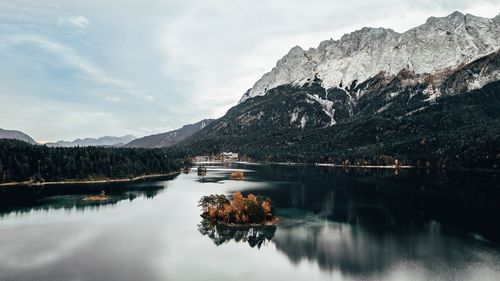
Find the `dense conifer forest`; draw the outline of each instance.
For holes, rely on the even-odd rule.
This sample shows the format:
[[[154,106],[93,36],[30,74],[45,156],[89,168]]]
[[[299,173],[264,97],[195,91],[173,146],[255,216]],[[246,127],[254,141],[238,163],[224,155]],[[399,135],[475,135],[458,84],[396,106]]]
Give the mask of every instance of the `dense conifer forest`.
[[[54,148],[41,145],[33,145],[17,140],[0,139],[0,182],[26,181],[30,179],[34,181],[59,181],[71,179],[90,180],[133,177],[148,174],[167,173],[180,170],[182,164],[182,155],[175,151],[163,149],[145,149],[101,147],[88,147]]]
[[[341,120],[334,126],[319,128],[314,127],[290,128],[288,111],[279,107],[288,103],[299,104],[294,95],[287,95],[281,92],[251,99],[234,107],[223,117],[213,122],[201,131],[177,145],[176,149],[184,149],[186,153],[211,154],[223,151],[234,151],[258,161],[281,162],[287,161],[312,163],[323,162],[340,164],[344,161],[354,164],[392,165],[397,158],[400,164],[437,168],[461,168],[495,170],[500,170],[500,94],[500,82],[495,82],[470,93],[453,95],[441,98],[438,102],[412,114],[404,114],[403,109],[410,106],[405,103],[404,99],[390,110],[377,114],[362,114]],[[242,118],[241,112],[266,112],[277,118],[261,118],[243,129],[238,121]],[[308,116],[314,116],[316,111],[306,106]],[[283,89],[289,91],[289,86]],[[315,90],[307,87],[308,91]],[[287,103],[283,101],[285,96]]]

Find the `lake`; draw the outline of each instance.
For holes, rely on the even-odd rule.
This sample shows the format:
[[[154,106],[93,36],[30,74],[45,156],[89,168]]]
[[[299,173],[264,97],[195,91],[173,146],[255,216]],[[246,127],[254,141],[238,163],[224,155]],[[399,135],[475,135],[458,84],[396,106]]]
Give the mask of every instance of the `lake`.
[[[410,170],[358,169],[298,166],[262,165],[224,166],[210,166],[206,177],[199,177],[195,171],[159,180],[102,185],[75,185],[36,187],[10,187],[0,189],[0,280],[34,280],[38,281],[81,280],[142,280],[441,280],[500,280],[500,228],[497,217],[500,212],[499,174]],[[274,202],[280,221],[276,227],[239,229],[211,226],[202,222],[197,202],[201,196],[218,193],[229,194],[234,191],[269,196]],[[99,203],[81,201],[84,196],[97,194],[104,189],[111,197],[111,201]],[[247,181],[228,180],[233,168],[244,169]]]

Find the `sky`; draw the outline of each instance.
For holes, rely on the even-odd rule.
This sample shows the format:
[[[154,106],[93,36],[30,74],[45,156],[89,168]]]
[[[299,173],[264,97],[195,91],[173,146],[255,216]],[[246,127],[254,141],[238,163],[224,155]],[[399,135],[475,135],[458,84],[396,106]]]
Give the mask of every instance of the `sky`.
[[[491,18],[500,13],[500,0],[489,1],[473,0],[385,0],[381,1],[293,0],[142,0],[43,0],[0,0],[0,128],[19,130],[42,142],[111,135],[118,136],[132,134],[138,137],[167,131],[208,118],[220,118],[265,73],[271,70],[278,60],[297,44],[305,49],[318,46],[321,41],[340,36],[366,26],[391,28],[400,33],[421,24],[430,16],[445,16],[455,11]]]

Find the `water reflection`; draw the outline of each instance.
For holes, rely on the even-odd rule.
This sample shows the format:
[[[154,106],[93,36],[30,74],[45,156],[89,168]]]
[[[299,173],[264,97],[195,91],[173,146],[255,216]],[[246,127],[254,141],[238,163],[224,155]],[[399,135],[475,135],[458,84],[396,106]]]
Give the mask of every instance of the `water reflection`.
[[[121,201],[125,200],[132,201],[139,197],[152,198],[158,194],[158,190],[150,190],[148,191],[131,191],[119,194],[111,194],[109,200],[101,201],[84,201],[83,198],[88,195],[64,195],[52,196],[45,198],[39,200],[37,205],[33,206],[29,206],[22,208],[18,208],[9,212],[11,214],[20,214],[35,211],[45,211],[62,209],[63,210],[75,210],[80,211],[91,210],[95,210],[103,206],[110,205],[114,205]],[[8,212],[0,212],[0,217],[5,214]]]
[[[221,183],[221,184],[225,181],[230,179],[230,173],[233,171],[241,171],[248,174],[254,172],[251,168],[257,165],[252,165],[248,168],[245,169],[240,168],[237,166],[232,166],[229,162],[226,166],[222,166],[219,164],[211,164],[203,166],[206,170],[206,173],[198,174],[197,178],[197,182],[202,183]]]
[[[436,221],[459,228],[474,235],[479,234],[492,242],[500,242],[500,226],[492,222],[492,218],[500,211],[500,182],[497,174],[459,172],[461,173],[448,173],[436,172],[427,176],[426,171],[410,170],[401,170],[398,175],[394,176],[392,169],[385,170],[379,169],[350,169],[349,174],[339,169],[300,167],[263,166],[257,175],[263,180],[271,181],[270,188],[263,190],[245,190],[244,195],[252,193],[270,197],[278,209],[297,208],[308,210],[330,221],[355,224],[363,224],[364,228],[377,229],[381,231],[395,230],[400,231],[408,230],[410,221],[417,223]]]
[[[239,243],[247,243],[251,248],[257,247],[259,250],[263,244],[267,244],[273,237],[276,231],[276,226],[250,227],[241,226],[235,227],[230,227],[214,223],[209,220],[203,219],[198,226],[198,229],[202,235],[204,235],[211,239],[217,246],[233,241]]]
[[[79,198],[101,192],[101,186],[79,191],[70,186],[31,190],[17,195],[21,203],[16,210],[24,215],[4,215],[0,220],[0,280],[51,280],[55,281],[78,280],[94,281],[109,280],[123,281],[152,280],[233,280],[245,275],[244,280],[440,280],[500,280],[500,251],[498,226],[495,219],[500,210],[500,190],[497,175],[447,173],[401,170],[396,177],[392,171],[355,169],[347,170],[311,167],[252,166],[246,181],[230,181],[228,171],[209,171],[207,175],[221,180],[201,184],[196,173],[182,174],[173,181],[125,184],[106,189],[106,193],[116,197],[117,202],[112,205],[85,205]],[[280,223],[272,229],[230,228],[200,222],[197,202],[202,195],[229,193],[236,190],[271,197],[277,209]],[[17,197],[0,190],[0,207],[9,208],[5,195]]]
[[[396,176],[392,170],[340,169],[312,169],[308,167],[292,167],[266,166],[260,170],[260,176],[272,182],[270,188],[262,190],[245,190],[245,194],[252,193],[270,197],[276,206],[281,221],[271,242],[295,264],[305,260],[317,263],[321,269],[329,272],[338,270],[343,274],[363,278],[385,274],[402,263],[413,263],[417,261],[427,269],[439,271],[450,264],[461,264],[472,265],[489,259],[499,261],[498,253],[483,254],[487,249],[500,241],[499,226],[492,220],[500,210],[498,182],[496,174],[438,173],[428,176],[428,171],[400,170]],[[461,271],[457,269],[453,274],[459,277]]]
[[[165,188],[164,185],[147,182],[139,183],[121,183],[76,185],[66,185],[62,186],[58,185],[46,186],[30,186],[10,187],[0,188],[0,217],[9,214],[17,214],[26,213],[34,211],[44,211],[61,209],[66,210],[74,209],[80,211],[96,209],[105,205],[114,205],[121,201],[125,200],[132,201],[139,197],[152,198],[156,196],[161,190]],[[109,195],[110,199],[102,201],[87,201],[81,200],[86,196],[98,194],[103,191]]]
[[[481,243],[473,243],[466,246],[458,239],[451,239],[444,234],[439,223],[433,222],[422,225],[411,225],[412,231],[404,233],[394,231],[382,232],[364,228],[362,224],[353,224],[330,222],[312,215],[302,220],[295,218],[290,220],[278,228],[272,241],[276,246],[278,250],[286,254],[293,263],[298,264],[304,260],[311,261],[317,263],[321,269],[330,272],[338,270],[345,275],[355,276],[356,278],[381,275],[401,263],[419,261],[425,263],[428,268],[438,267],[444,264],[458,264],[480,262],[483,257],[476,256],[475,252],[482,248]]]

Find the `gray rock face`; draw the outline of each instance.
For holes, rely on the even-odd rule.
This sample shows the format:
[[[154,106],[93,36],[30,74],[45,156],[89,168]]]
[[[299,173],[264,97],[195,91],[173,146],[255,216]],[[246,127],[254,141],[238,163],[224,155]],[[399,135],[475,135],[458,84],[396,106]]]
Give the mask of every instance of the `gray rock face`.
[[[310,162],[327,161],[337,163],[349,159],[350,163],[359,162],[379,163],[388,155],[393,155],[409,164],[424,167],[463,167],[498,170],[500,166],[500,84],[500,50],[466,64],[429,74],[418,74],[405,68],[393,76],[382,72],[362,82],[341,87],[323,88],[321,79],[302,85],[286,84],[270,89],[266,94],[247,99],[232,108],[222,117],[214,121],[203,130],[182,142],[186,147],[207,153],[222,151],[237,151],[256,160],[282,162]]]
[[[432,107],[439,106],[441,102],[455,96],[460,96],[464,99],[475,90],[481,89],[487,85],[500,82],[500,50],[453,69],[429,74],[417,74],[404,68],[394,76],[381,73],[358,84],[343,87],[323,88],[319,79],[301,86],[285,84],[269,90],[264,96],[257,96],[239,104],[229,110],[226,115],[210,124],[209,128],[196,135],[201,138],[208,136],[215,137],[251,134],[260,135],[267,131],[276,132],[283,130],[294,130],[317,129],[332,127],[340,124],[374,116],[389,116],[396,119],[401,119]]]
[[[500,48],[500,14],[492,19],[479,17],[470,14],[464,15],[457,11],[445,17],[430,17],[424,24],[402,33],[383,28],[365,28],[345,35],[339,40],[329,40],[321,42],[318,48],[312,48],[306,51],[298,46],[291,49],[289,53],[279,60],[274,68],[255,83],[253,87],[244,94],[239,103],[251,97],[264,95],[271,89],[287,84],[301,86],[317,78],[322,79],[322,86],[327,89],[343,85],[351,85],[352,81],[362,82],[382,71],[387,75],[394,75],[405,69],[417,74],[434,73],[467,63],[496,51]]]

